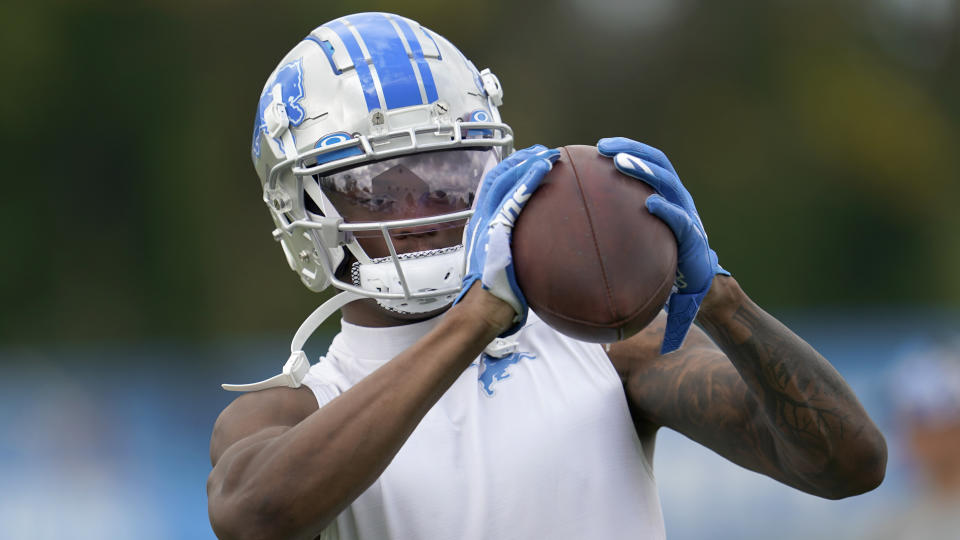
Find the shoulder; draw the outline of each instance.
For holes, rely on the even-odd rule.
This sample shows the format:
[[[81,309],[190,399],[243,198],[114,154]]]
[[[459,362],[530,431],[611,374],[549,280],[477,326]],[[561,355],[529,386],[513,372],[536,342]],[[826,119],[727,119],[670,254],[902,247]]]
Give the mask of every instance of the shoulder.
[[[226,450],[239,441],[268,430],[274,431],[280,428],[286,428],[296,425],[318,409],[318,403],[312,391],[308,388],[302,386],[296,389],[281,387],[246,393],[238,397],[221,412],[214,425],[210,447],[211,461],[214,465]]]

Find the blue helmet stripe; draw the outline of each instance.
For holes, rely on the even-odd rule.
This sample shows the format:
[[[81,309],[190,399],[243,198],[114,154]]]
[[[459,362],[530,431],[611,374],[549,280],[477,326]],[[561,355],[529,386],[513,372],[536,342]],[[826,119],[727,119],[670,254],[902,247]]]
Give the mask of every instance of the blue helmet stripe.
[[[303,39],[316,43],[323,50],[335,75],[340,75],[341,71],[337,68],[333,59],[333,55],[334,51],[332,45],[327,41],[322,41],[318,38],[312,35],[308,35]]]
[[[353,63],[362,87],[368,111],[380,108],[380,103],[373,77],[360,48],[352,33],[341,21],[333,21],[326,25],[334,31],[342,40]]]
[[[370,55],[381,85],[387,109],[391,109],[423,104],[417,78],[400,36],[385,14],[373,13],[364,13],[346,17],[360,35]]]
[[[405,19],[400,19],[397,22],[403,33],[404,37],[410,48],[413,55],[413,59],[416,64],[419,71],[426,95],[427,103],[432,103],[438,100],[438,95],[435,83],[429,66],[424,56],[422,48],[410,25],[410,21]]]

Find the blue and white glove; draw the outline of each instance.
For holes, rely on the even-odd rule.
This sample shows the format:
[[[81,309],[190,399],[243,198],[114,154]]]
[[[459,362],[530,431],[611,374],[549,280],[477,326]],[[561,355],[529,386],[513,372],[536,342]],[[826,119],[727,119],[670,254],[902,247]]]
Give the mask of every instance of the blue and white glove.
[[[678,246],[678,270],[674,289],[668,301],[668,316],[661,354],[669,353],[680,347],[716,274],[731,275],[719,265],[716,253],[709,247],[706,233],[691,196],[681,182],[674,168],[663,152],[651,146],[625,138],[603,138],[596,144],[601,154],[613,158],[615,167],[621,172],[644,182],[651,186],[656,193],[645,200],[648,211],[666,223],[674,233]]]
[[[515,220],[531,195],[536,189],[559,156],[559,151],[537,145],[517,152],[506,158],[485,176],[479,188],[473,214],[464,230],[464,243],[466,250],[466,268],[462,291],[454,303],[459,302],[475,281],[480,280],[483,288],[509,304],[516,312],[514,324],[500,336],[508,336],[518,331],[526,322],[528,305],[517,283],[512,260],[511,237]]]

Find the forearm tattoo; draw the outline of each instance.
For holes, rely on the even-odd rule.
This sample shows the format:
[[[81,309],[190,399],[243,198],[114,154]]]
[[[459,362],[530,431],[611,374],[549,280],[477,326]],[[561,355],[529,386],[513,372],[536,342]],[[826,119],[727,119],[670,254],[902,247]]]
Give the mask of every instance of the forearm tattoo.
[[[769,437],[763,437],[753,432],[754,449],[777,459],[771,465],[786,475],[796,475],[794,481],[799,482],[801,478],[821,482],[834,474],[834,452],[852,435],[858,435],[863,426],[853,426],[851,412],[857,410],[856,399],[837,371],[809,345],[772,317],[753,304],[740,304],[733,317],[733,322],[740,326],[736,339],[728,326],[713,326],[707,321],[704,326],[731,361],[759,406],[760,417],[769,424]]]

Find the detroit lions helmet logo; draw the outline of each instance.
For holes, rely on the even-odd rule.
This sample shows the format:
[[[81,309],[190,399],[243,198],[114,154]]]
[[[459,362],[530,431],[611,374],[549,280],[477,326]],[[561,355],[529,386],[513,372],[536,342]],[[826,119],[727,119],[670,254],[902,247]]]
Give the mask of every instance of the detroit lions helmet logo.
[[[260,135],[268,132],[264,116],[266,108],[273,102],[273,90],[279,85],[288,118],[291,126],[297,126],[301,124],[306,116],[305,110],[299,103],[304,96],[302,66],[302,59],[298,59],[279,68],[274,78],[266,86],[260,97],[253,135],[253,152],[258,159],[260,155]],[[272,140],[282,152],[282,142],[277,139]]]
[[[535,359],[536,355],[528,353],[515,352],[502,358],[496,358],[486,354],[482,354],[479,365],[478,381],[481,387],[488,396],[493,396],[495,392],[493,388],[494,384],[504,380],[510,378],[511,374],[507,371],[511,366],[525,359]]]

